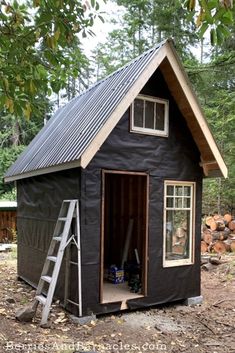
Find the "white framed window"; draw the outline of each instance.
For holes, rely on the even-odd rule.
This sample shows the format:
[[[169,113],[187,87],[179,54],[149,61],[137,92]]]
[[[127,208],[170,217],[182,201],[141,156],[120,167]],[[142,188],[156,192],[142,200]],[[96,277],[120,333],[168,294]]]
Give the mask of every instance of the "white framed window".
[[[169,104],[168,100],[158,98],[149,96],[142,95],[138,95],[134,101],[131,106],[131,132],[167,137],[169,128]]]
[[[194,218],[195,210],[195,190],[196,186],[194,182],[165,181],[164,190],[164,228],[163,251],[163,267],[170,267],[182,265],[189,265],[194,263],[194,250],[195,222]]]

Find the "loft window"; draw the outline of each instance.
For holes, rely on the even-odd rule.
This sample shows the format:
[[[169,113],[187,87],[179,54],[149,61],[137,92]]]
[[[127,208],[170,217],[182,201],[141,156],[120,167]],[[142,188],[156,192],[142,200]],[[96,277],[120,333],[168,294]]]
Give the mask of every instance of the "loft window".
[[[193,250],[194,228],[194,205],[195,183],[185,182],[178,182],[166,181],[165,184],[164,213],[164,240],[163,263],[163,267],[168,267],[191,264],[193,263]]]
[[[169,112],[168,105],[168,101],[163,99],[147,96],[139,95],[132,104],[131,111],[131,131],[146,134],[161,136],[168,136],[169,115],[168,110]]]

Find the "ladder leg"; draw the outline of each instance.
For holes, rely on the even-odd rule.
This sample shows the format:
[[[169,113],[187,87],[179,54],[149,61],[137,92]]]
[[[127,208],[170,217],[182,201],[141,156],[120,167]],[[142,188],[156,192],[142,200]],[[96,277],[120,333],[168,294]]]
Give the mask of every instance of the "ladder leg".
[[[80,230],[80,217],[79,213],[80,213],[79,207],[79,203],[77,201],[76,214],[76,225],[77,243],[77,247],[78,265],[78,294],[79,312],[79,316],[82,316],[82,292],[81,273],[81,249]]]
[[[65,276],[65,282],[64,299],[64,307],[66,307],[67,300],[68,298],[69,290],[69,286],[70,270],[71,252],[71,244],[69,244],[66,249],[66,253]]]
[[[80,242],[80,233],[79,210],[78,200],[64,200],[62,204],[51,242],[41,275],[36,293],[36,297],[33,306],[36,312],[39,301],[43,306],[41,325],[46,325],[50,311],[56,285],[58,278],[65,249],[67,246],[65,287],[65,291],[64,304],[69,301],[68,298],[68,294],[69,278],[71,257],[70,250],[70,243],[73,238],[75,240],[74,236],[70,237],[70,232],[73,216],[76,220],[75,229],[75,233],[77,237],[76,243],[78,250],[78,303],[73,303],[79,306],[79,317],[82,313],[81,278],[81,265]],[[50,283],[46,297],[42,295],[45,282]],[[49,274],[49,270],[52,262],[55,265],[51,276]],[[58,252],[56,249],[56,242],[59,242]],[[53,252],[57,251],[56,257]]]

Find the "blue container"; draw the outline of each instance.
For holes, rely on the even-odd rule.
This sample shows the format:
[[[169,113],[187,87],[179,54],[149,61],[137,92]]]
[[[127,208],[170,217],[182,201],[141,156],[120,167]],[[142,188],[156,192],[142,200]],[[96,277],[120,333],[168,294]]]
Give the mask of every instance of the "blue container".
[[[114,284],[117,284],[124,283],[124,270],[119,268],[114,265],[112,265],[108,270],[108,280]]]

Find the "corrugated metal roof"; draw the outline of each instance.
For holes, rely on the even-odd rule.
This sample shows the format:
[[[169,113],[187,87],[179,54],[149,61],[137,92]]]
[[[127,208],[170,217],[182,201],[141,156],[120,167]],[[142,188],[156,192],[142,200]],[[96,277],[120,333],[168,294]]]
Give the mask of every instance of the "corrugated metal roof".
[[[156,54],[160,48],[165,42],[162,42],[104,79],[97,83],[92,87],[77,97],[73,99],[63,107],[57,110],[55,114],[42,129],[7,172],[5,176],[6,179],[13,176],[20,175],[34,171],[79,160],[81,156],[121,101]]]

